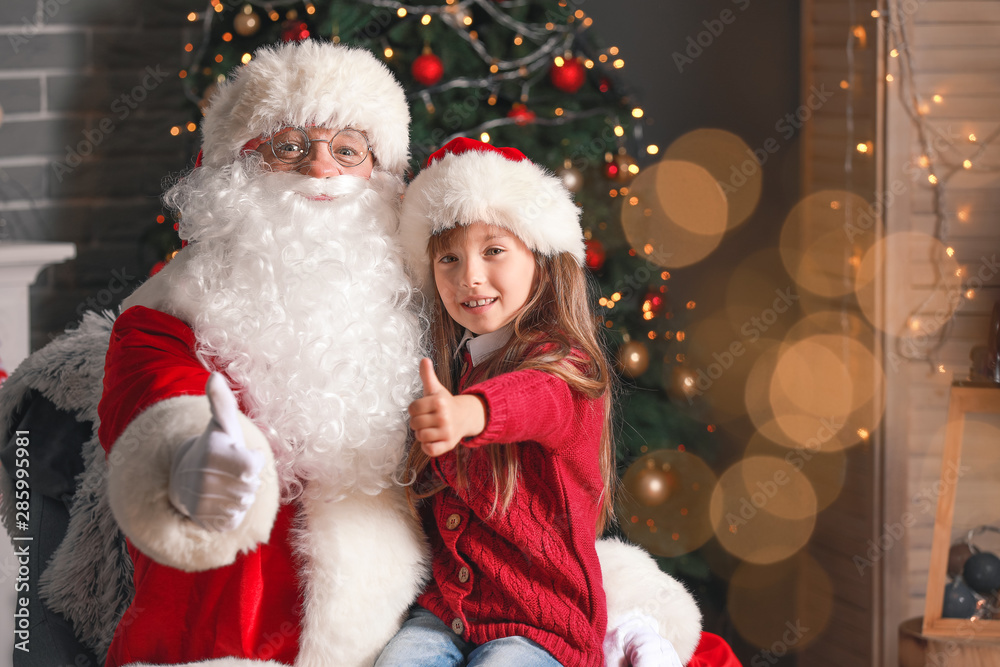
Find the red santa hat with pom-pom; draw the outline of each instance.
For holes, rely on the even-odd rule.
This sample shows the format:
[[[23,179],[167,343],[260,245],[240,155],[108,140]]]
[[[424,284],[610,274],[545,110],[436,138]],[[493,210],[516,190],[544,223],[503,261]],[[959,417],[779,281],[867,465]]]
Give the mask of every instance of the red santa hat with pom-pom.
[[[521,152],[513,148],[499,147],[469,138],[456,138],[430,156],[425,167],[409,186],[405,194],[400,221],[400,238],[413,278],[423,290],[430,289],[433,283],[427,245],[430,238],[456,226],[481,222],[501,227],[511,231],[533,251],[549,256],[565,252],[570,254],[582,265],[585,254],[584,238],[580,224],[580,210],[559,178],[531,161]]]

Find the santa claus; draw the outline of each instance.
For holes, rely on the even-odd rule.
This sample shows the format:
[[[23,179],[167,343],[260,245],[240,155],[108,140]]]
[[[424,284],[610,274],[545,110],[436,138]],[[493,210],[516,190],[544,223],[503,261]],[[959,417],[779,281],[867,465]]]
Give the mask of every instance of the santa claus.
[[[426,539],[407,507],[397,471],[408,441],[406,407],[418,392],[423,322],[394,237],[407,158],[409,114],[404,94],[388,70],[366,51],[309,41],[260,51],[216,92],[204,119],[203,163],[166,192],[165,201],[180,213],[180,235],[189,243],[169,265],[128,298],[110,333],[96,424],[106,461],[92,457],[77,494],[99,509],[104,492],[134,565],[134,594],[126,611],[62,602],[69,618],[120,616],[107,653],[107,666],[150,664],[369,666],[397,628],[421,588],[427,569]],[[642,649],[660,654],[659,632],[686,662],[700,639],[700,615],[690,595],[636,548],[612,541],[601,545],[612,650],[641,661]],[[81,568],[72,551],[107,527],[81,509],[71,518],[70,541],[47,575],[50,597],[58,597]],[[102,345],[102,327],[93,316],[81,328],[93,347]],[[29,386],[15,372],[10,388]]]

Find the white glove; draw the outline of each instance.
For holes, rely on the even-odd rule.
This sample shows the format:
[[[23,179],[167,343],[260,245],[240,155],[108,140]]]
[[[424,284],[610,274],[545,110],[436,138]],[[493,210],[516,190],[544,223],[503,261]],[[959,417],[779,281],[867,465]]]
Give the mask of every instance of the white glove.
[[[176,509],[206,530],[221,532],[232,530],[240,524],[254,501],[264,461],[263,453],[246,449],[243,433],[237,418],[238,409],[235,397],[220,373],[212,373],[206,384],[206,393],[209,400],[212,417],[203,433],[185,441],[174,455],[169,486],[169,499]]]
[[[627,615],[616,627],[608,629],[603,645],[607,667],[683,667],[678,655],[670,642],[658,634],[656,621],[648,615],[634,612]]]

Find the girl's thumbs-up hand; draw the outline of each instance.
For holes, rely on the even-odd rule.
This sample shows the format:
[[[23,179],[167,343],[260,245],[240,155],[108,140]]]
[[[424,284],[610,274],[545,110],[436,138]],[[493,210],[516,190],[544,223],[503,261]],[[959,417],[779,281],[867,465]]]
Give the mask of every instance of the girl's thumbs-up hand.
[[[412,402],[409,407],[410,426],[426,455],[436,457],[453,450],[463,438],[480,434],[485,426],[486,409],[482,400],[472,395],[453,395],[441,384],[436,375],[431,360],[425,357],[420,363],[420,374],[424,396]]]

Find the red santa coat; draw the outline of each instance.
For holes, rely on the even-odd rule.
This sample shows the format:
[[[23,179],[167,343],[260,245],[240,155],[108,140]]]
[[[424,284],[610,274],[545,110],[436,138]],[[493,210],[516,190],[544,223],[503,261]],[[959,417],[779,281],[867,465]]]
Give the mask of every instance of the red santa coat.
[[[274,664],[323,665],[369,665],[400,622],[404,611],[420,589],[422,572],[420,540],[406,520],[405,500],[388,490],[378,496],[329,504],[307,501],[302,508],[279,504],[276,483],[265,478],[245,522],[231,534],[206,533],[171,507],[165,491],[173,449],[186,438],[201,432],[211,416],[203,389],[209,373],[194,357],[195,337],[187,323],[158,310],[134,305],[117,319],[107,358],[104,396],[99,408],[101,441],[107,453],[109,501],[126,536],[135,565],[136,598],[117,629],[106,665],[121,665],[140,660],[168,664],[230,657],[272,660]],[[666,602],[655,613],[664,631],[678,647],[697,645],[699,615],[690,594],[658,570],[651,558],[633,547],[607,540],[598,543],[606,585],[614,592],[618,611],[640,607],[656,588],[656,599]],[[257,427],[241,414],[241,425],[249,447],[262,452],[273,467],[269,446]],[[310,576],[302,580],[301,554],[311,555]],[[344,533],[341,545],[330,538],[330,533]],[[724,660],[691,664],[730,666]],[[311,540],[319,535],[305,550],[295,543]]]
[[[162,663],[179,663],[227,656],[266,659],[292,664],[298,651],[301,596],[289,532],[297,508],[284,503],[280,509],[267,542],[246,553],[239,554],[231,565],[202,572],[187,572],[156,562],[129,541],[129,550],[135,566],[135,597],[117,629],[105,665],[112,667],[140,660]],[[195,357],[195,334],[185,323],[168,314],[139,306],[127,310],[115,322],[106,361],[103,397],[99,406],[101,444],[109,456],[126,427],[148,407],[175,396],[202,396],[209,373]]]

